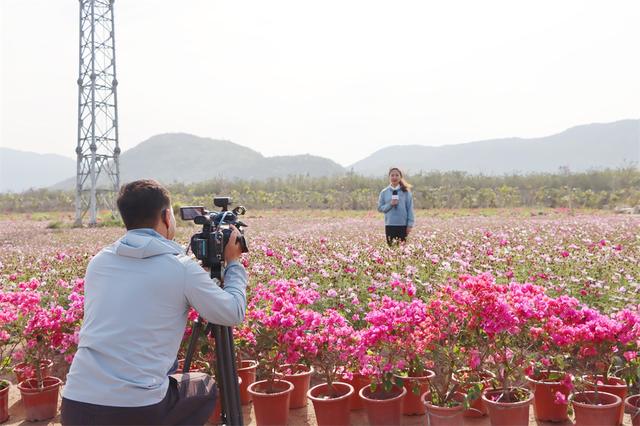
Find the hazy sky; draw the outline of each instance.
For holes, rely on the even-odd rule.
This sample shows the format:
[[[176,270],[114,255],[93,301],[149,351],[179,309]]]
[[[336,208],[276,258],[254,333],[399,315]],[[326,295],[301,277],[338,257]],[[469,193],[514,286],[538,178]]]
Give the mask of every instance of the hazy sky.
[[[158,133],[185,132],[207,137],[228,139],[268,155],[308,153],[325,156],[347,165],[389,144],[439,145],[510,136],[545,136],[578,124],[640,117],[640,2],[589,0],[483,1],[268,0],[116,0],[115,5],[117,67],[121,148],[127,149]],[[57,153],[73,157],[76,144],[79,4],[77,0],[0,0],[1,26],[1,95],[0,146],[32,151]]]

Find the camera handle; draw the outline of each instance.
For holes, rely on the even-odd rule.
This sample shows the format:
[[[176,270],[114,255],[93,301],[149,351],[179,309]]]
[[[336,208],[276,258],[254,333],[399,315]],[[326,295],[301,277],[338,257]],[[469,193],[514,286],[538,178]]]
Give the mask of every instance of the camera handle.
[[[205,336],[213,335],[215,342],[216,364],[216,379],[220,392],[219,399],[221,403],[221,419],[223,424],[230,426],[243,426],[243,419],[239,391],[236,361],[232,327],[217,325],[208,323],[205,329]],[[198,339],[205,320],[199,317],[193,322],[192,332],[185,359],[183,373],[188,372],[197,344]],[[220,264],[216,268],[212,267],[210,274],[212,278],[221,278]]]

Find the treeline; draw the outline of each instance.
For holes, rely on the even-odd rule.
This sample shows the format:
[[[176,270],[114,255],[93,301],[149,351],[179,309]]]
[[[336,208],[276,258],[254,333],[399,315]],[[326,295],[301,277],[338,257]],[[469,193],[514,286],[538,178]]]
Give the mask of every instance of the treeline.
[[[597,170],[579,173],[541,173],[522,175],[489,176],[468,174],[464,172],[433,172],[410,176],[416,207],[426,209],[436,208],[555,207],[610,209],[620,206],[640,206],[640,170],[630,167],[621,169]],[[213,195],[230,195],[235,201],[253,209],[289,208],[296,209],[329,209],[356,210],[371,209],[377,202],[378,194],[388,183],[386,177],[372,178],[350,173],[339,177],[314,178],[303,176],[293,176],[286,178],[275,178],[262,181],[231,181],[216,179],[205,182],[189,184],[176,183],[168,185],[176,204],[197,204],[211,207]],[[74,192],[42,190],[29,191],[19,194],[0,194],[0,207],[3,212],[55,211],[72,211],[74,207]]]

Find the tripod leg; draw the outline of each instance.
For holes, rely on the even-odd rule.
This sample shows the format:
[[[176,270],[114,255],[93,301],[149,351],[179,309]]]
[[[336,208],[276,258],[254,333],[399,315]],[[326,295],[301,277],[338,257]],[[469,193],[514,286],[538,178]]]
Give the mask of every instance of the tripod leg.
[[[203,323],[202,324],[202,320],[199,316],[193,323],[192,328],[192,332],[186,355],[182,372],[185,373],[189,372],[191,362],[196,349],[197,343]]]
[[[217,325],[213,325],[213,332],[216,344],[217,369],[220,380],[219,386],[222,396],[222,410],[223,420],[226,425],[237,426],[243,426],[242,412],[240,402],[238,380],[233,340],[232,327],[224,327]]]

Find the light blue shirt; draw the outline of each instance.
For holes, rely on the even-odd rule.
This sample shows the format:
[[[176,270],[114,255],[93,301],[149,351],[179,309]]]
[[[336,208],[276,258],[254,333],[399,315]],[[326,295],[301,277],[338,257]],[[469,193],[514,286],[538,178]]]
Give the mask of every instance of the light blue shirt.
[[[132,407],[156,404],[164,398],[169,384],[168,373],[174,363],[185,328],[189,306],[194,307],[204,319],[213,323],[226,326],[237,325],[243,321],[246,307],[246,272],[238,262],[228,263],[224,276],[225,288],[221,288],[210,277],[177,243],[166,239],[152,229],[136,229],[128,232],[123,238],[99,252],[89,263],[85,277],[85,295],[84,316],[77,352],[73,360],[64,390],[64,397],[75,401],[109,406]]]
[[[413,202],[412,193],[409,191],[402,191],[399,187],[397,190],[399,201],[398,205],[392,206],[391,204],[393,188],[389,186],[380,192],[378,203],[378,211],[385,214],[385,226],[404,226],[413,227],[415,222],[413,207]]]

